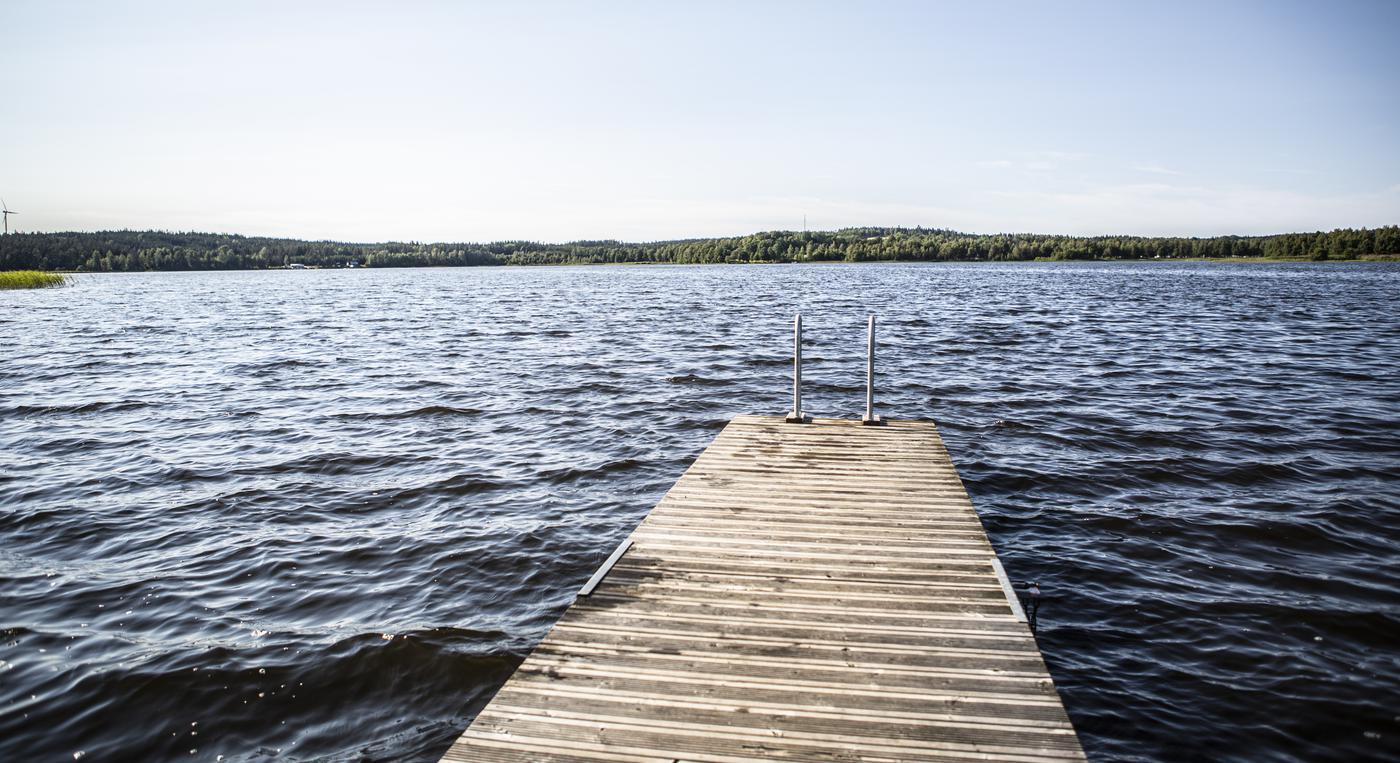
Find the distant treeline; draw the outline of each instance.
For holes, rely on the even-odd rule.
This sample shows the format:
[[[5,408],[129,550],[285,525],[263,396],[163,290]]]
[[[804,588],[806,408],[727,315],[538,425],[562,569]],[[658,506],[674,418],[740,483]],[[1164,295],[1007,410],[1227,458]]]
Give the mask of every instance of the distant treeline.
[[[986,261],[1220,258],[1343,259],[1400,254],[1400,225],[1377,228],[1245,237],[1179,238],[1119,236],[1085,237],[1027,234],[967,234],[947,230],[914,228],[851,228],[828,232],[765,232],[739,237],[633,243],[605,240],[551,244],[517,241],[489,243],[398,243],[360,244],[199,233],[128,231],[12,234],[0,237],[0,270],[36,269],[100,272],[117,271],[259,269],[301,265],[313,267],[383,267],[627,263],[682,263],[860,261]]]

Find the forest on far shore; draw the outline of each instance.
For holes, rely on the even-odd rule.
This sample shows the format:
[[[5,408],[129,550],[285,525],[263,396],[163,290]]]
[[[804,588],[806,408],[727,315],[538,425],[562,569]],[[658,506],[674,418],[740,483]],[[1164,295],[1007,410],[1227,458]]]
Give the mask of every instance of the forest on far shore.
[[[743,236],[635,243],[599,240],[553,244],[519,241],[484,243],[346,243],[189,232],[121,231],[11,234],[0,237],[0,270],[32,269],[95,272],[261,269],[300,265],[310,267],[402,267],[630,263],[730,263],[777,262],[1123,260],[1204,258],[1252,258],[1309,260],[1343,260],[1400,255],[1400,225],[1383,227],[1257,236],[1224,236],[1204,238],[1117,236],[1084,237],[1034,234],[968,234],[948,230],[916,228],[856,228],[810,232],[772,231]]]

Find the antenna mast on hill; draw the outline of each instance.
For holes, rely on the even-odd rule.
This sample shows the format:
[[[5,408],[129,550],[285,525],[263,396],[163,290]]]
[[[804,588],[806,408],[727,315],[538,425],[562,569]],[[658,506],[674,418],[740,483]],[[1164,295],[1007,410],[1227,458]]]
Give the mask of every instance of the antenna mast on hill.
[[[0,198],[0,207],[3,211],[4,234],[8,234],[8,216],[19,213],[9,210],[6,203]]]

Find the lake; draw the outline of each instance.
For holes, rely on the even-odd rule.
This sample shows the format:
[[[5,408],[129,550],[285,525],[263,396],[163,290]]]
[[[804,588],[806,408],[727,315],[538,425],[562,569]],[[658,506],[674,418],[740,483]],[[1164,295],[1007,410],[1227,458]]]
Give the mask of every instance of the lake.
[[[865,316],[879,316],[878,413],[936,421],[1011,578],[1041,583],[1039,643],[1088,754],[1099,759],[1361,760],[1395,754],[1400,722],[1400,264],[1186,264],[1181,262],[493,268],[77,275],[71,288],[0,294],[0,718],[0,760],[436,760],[571,601],[575,591],[733,414],[783,414],[790,405],[791,315],[805,316],[804,406],[815,415],[857,417],[863,412]]]

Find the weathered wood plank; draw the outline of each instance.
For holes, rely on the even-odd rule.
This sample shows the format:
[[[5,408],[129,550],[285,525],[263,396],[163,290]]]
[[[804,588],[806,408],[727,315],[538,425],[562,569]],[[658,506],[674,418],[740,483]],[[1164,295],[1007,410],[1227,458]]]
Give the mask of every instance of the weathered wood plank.
[[[740,416],[727,426],[630,537],[632,545],[591,594],[578,600],[442,760],[451,761],[580,763],[586,761],[729,763],[776,760],[887,761],[1001,760],[1040,763],[1083,759],[1083,753],[1031,634],[1017,618],[994,571],[995,554],[934,425],[896,420],[878,428],[833,419],[792,426],[775,417]]]

